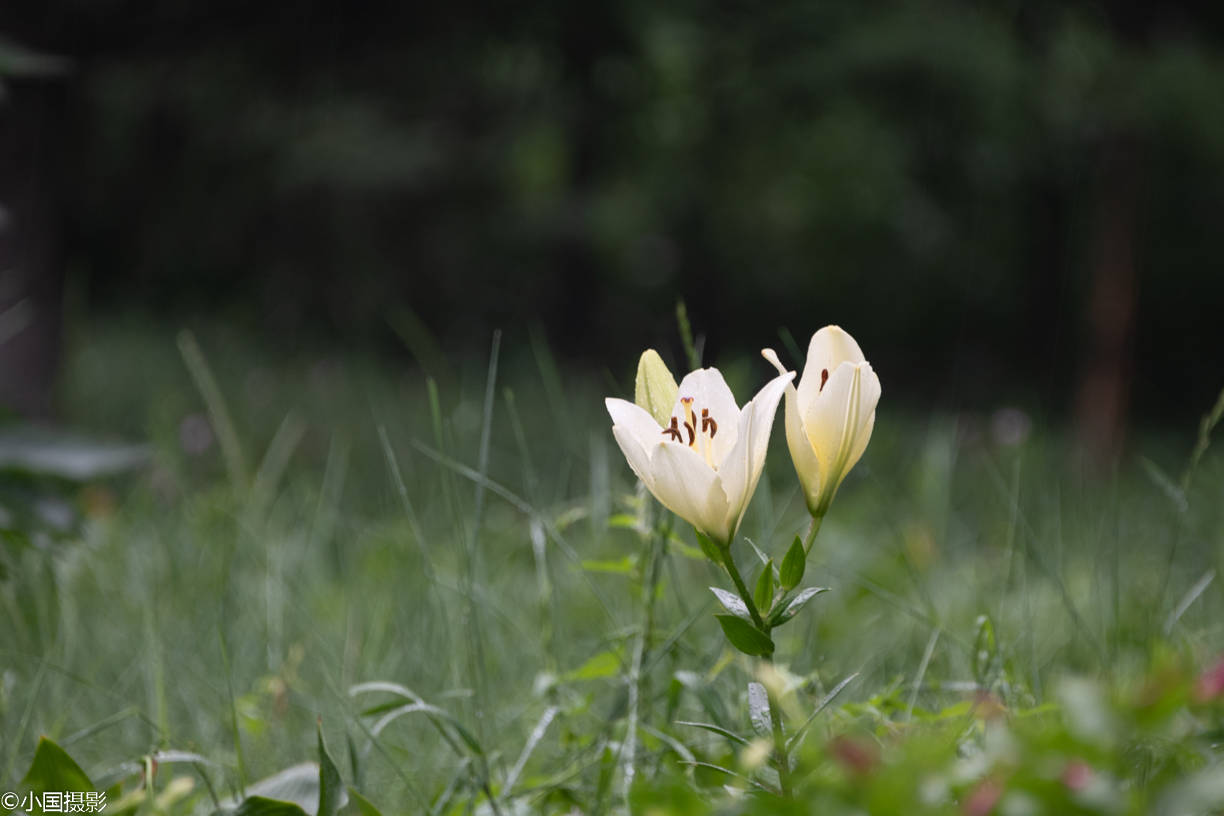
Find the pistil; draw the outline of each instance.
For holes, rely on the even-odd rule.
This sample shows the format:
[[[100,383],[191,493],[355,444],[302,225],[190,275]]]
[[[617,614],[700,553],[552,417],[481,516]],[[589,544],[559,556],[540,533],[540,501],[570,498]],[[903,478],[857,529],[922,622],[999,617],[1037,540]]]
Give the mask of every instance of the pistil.
[[[695,412],[694,401],[693,397],[682,397],[680,401],[684,408],[685,414],[685,420],[684,427],[689,437],[689,447],[698,449],[698,439],[700,439],[700,451],[709,466],[716,469],[716,464],[713,457],[712,440],[717,430],[717,423],[709,414],[708,409],[702,409],[700,426]]]

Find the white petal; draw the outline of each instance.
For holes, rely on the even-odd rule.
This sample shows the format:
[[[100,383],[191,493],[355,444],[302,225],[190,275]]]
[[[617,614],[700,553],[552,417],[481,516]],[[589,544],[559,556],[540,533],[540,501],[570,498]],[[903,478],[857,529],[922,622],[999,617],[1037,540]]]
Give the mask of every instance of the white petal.
[[[798,385],[798,394],[799,404],[806,415],[814,401],[822,391],[823,372],[827,371],[830,378],[843,362],[858,363],[866,360],[857,342],[839,326],[829,325],[816,332],[811,339],[802,377]],[[829,387],[827,381],[823,387]]]
[[[662,428],[647,410],[629,401],[616,398],[606,398],[605,404],[614,425],[620,427],[637,438],[643,446],[648,446],[665,438],[662,433]]]
[[[837,474],[831,472],[843,451],[843,445],[850,443],[865,417],[858,416],[859,396],[861,389],[861,375],[859,367],[849,362],[844,362],[831,373],[824,388],[808,407],[803,417],[803,427],[818,460],[822,479],[826,483],[831,479],[837,479]]]
[[[727,513],[726,526],[734,533],[751,497],[752,473],[752,459],[754,418],[760,407],[751,401],[739,415],[737,423],[737,442],[720,464],[718,472],[727,500]]]
[[[650,469],[653,480],[652,492],[663,505],[721,543],[729,543],[730,533],[726,526],[727,499],[717,473],[705,463],[700,454],[684,445],[666,441],[650,450]]]
[[[875,410],[881,395],[881,387],[878,377],[868,364],[861,365],[860,412],[866,414],[856,430],[849,456],[843,467],[843,476],[850,471],[862,456],[870,440],[875,420]]]
[[[717,368],[706,368],[693,371],[684,377],[679,386],[677,403],[672,412],[682,427],[687,416],[680,399],[691,398],[697,421],[700,427],[701,411],[705,409],[717,424],[717,431],[710,443],[712,460],[717,461],[735,445],[739,408],[731,391]],[[698,448],[703,454],[706,436],[698,444]],[[701,436],[699,426],[696,430]]]
[[[855,439],[850,455],[843,469],[843,476],[850,471],[861,458],[870,440],[875,420],[875,412],[873,411],[869,416]]]
[[[655,444],[665,440],[659,425],[647,411],[635,404],[622,399],[608,398],[605,402],[606,407],[614,422],[613,429],[614,436],[632,470],[652,490],[653,479],[649,464],[650,459],[649,452]]]
[[[861,419],[856,434],[862,434],[868,422],[864,415],[869,415],[874,422],[874,414],[882,393],[882,389],[879,378],[869,363],[864,363],[860,365],[861,371],[861,382],[859,399],[860,405],[859,411]]]
[[[784,372],[765,385],[740,413],[736,443],[719,466],[719,472],[728,501],[728,527],[733,533],[737,528],[758,483],[764,465],[773,423],[779,401],[794,377],[794,372]]]
[[[803,413],[799,406],[796,387],[788,385],[785,390],[785,429],[787,442],[792,461],[804,492],[806,501],[810,511],[815,512],[820,488],[823,482],[820,471],[820,466],[813,447],[804,429]],[[764,349],[761,354],[781,372],[785,371],[776,353],[771,349]]]
[[[636,476],[653,492],[653,476],[651,472],[650,456],[647,451],[647,447],[643,445],[640,439],[621,425],[615,425],[612,430],[615,438],[627,461]]]

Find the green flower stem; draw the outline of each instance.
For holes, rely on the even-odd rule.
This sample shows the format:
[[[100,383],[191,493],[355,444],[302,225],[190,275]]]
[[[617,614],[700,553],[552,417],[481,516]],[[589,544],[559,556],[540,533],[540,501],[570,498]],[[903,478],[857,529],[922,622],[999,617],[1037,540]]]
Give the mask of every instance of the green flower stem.
[[[655,600],[663,562],[666,556],[668,535],[670,531],[670,520],[666,523],[657,524],[647,543],[649,554],[645,585],[645,607],[644,622],[635,647],[630,672],[626,743],[622,763],[624,778],[624,795],[627,802],[635,774],[637,727],[640,717],[640,702],[651,698],[646,688],[647,680],[642,670],[646,656],[651,648],[655,617]]]
[[[774,762],[779,775],[779,783],[782,795],[788,799],[791,795],[789,757],[782,725],[780,704],[773,691],[766,687],[769,704],[774,746]],[[722,560],[756,627],[768,636],[771,630],[764,622],[757,608],[752,594],[748,589],[734,561],[729,548],[725,546],[722,550]],[[772,664],[772,658],[766,657],[762,661]],[[814,536],[814,532],[809,532],[809,542]],[[813,527],[818,528],[818,521],[814,520]]]
[[[774,759],[779,778],[780,791],[783,797],[791,798],[790,765],[785,736],[782,725],[780,701],[767,684],[765,686],[769,705],[774,744]],[[772,657],[761,658],[763,662],[773,665]]]
[[[755,627],[765,634],[769,631],[765,625],[756,607],[752,594],[745,584],[736,566],[729,546],[722,548],[721,554],[724,565],[734,584],[737,592],[747,607]]]
[[[813,516],[807,533],[804,539],[803,544],[805,555],[809,553],[812,547],[817,534],[821,526],[823,515],[821,516]]]

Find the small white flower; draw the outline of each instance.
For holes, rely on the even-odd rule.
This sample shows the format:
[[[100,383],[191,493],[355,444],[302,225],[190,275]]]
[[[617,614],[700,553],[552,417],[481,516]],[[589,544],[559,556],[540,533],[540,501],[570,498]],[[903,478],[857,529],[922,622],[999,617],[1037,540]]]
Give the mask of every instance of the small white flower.
[[[862,456],[870,439],[874,424],[876,407],[881,395],[880,381],[853,338],[838,326],[826,326],[814,334],[810,342],[806,363],[798,388],[787,385],[785,419],[787,442],[811,514],[818,519],[825,515],[842,480]],[[773,349],[764,349],[761,354],[781,372],[784,368]]]
[[[689,522],[721,546],[730,545],[758,482],[764,463],[774,417],[784,389],[794,377],[794,372],[785,372],[772,380],[741,410],[720,372],[712,367],[691,372],[681,381],[665,425],[647,410],[623,399],[607,398],[606,405],[613,422],[613,434],[634,473],[664,506]]]

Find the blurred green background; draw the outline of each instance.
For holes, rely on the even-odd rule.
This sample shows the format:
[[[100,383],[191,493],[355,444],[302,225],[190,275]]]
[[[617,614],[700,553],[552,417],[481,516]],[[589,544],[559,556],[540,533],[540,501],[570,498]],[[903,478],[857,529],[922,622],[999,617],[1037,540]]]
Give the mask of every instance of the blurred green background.
[[[1105,746],[1029,747],[1021,764],[1040,770],[1078,750],[1117,780],[1134,814],[1220,776],[1224,696],[1186,702],[1224,643],[1222,460],[1201,417],[1224,387],[1224,288],[1216,222],[1224,208],[1224,13],[1190,4],[806,2],[432,5],[326,0],[254,4],[227,0],[5,0],[0,6],[0,620],[0,783],[21,778],[43,733],[63,744],[97,782],[137,790],[148,751],[192,750],[200,809],[313,755],[319,715],[347,778],[393,812],[419,812],[417,796],[448,814],[496,795],[528,812],[614,812],[629,721],[639,722],[642,782],[681,780],[683,755],[736,764],[735,748],[676,724],[695,717],[751,734],[744,694],[752,667],[728,658],[706,587],[722,580],[681,525],[666,540],[611,437],[603,396],[629,396],[636,357],[648,345],[685,368],[676,312],[681,301],[706,363],[719,365],[742,401],[774,372],[756,353],[768,344],[797,367],[812,331],[834,321],[858,338],[885,386],[874,438],[821,531],[809,577],[835,590],[779,640],[802,717],[847,691],[818,723],[817,755],[859,730],[892,736],[911,721],[959,729],[977,691],[1062,728],[1049,706],[1069,672],[1097,678],[1126,719]],[[370,679],[407,683],[470,727],[489,759],[450,755],[423,721],[404,719],[376,740],[381,708],[349,692]],[[847,775],[845,813],[871,810],[855,796],[890,795],[906,813],[925,784],[924,762],[958,774],[962,743],[925,729],[867,785]],[[808,521],[778,428],[771,457],[742,533],[776,558]],[[960,789],[931,807],[960,813]],[[74,428],[32,431],[19,416]],[[1099,468],[1068,467],[1074,449]]]
[[[0,306],[27,300],[45,312],[137,315],[172,327],[207,320],[258,334],[274,348],[356,346],[429,364],[432,351],[485,353],[493,328],[506,329],[508,350],[523,347],[533,326],[565,363],[607,365],[622,379],[645,345],[675,350],[673,308],[683,297],[711,362],[779,343],[779,325],[803,340],[823,323],[839,322],[861,339],[895,406],[989,409],[1012,402],[1048,419],[1075,418],[1088,445],[1109,455],[1134,422],[1191,425],[1221,386],[1224,289],[1214,224],[1224,204],[1224,24],[1218,9],[1187,3],[883,3],[821,2],[577,5],[549,0],[501,6],[455,3],[429,9],[387,2],[264,3],[118,0],[7,2],[0,11],[3,138],[0,149],[4,286]],[[59,327],[35,347],[6,343],[6,394],[52,378]],[[42,413],[56,408],[46,388],[5,402]]]

